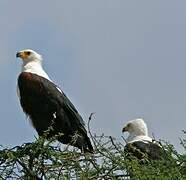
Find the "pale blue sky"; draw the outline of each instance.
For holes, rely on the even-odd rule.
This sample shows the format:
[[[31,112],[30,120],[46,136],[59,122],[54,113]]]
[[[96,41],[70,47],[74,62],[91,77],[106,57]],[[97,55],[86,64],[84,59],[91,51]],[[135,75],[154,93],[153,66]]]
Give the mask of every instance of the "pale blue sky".
[[[103,133],[120,138],[123,124],[132,119],[139,117],[144,118],[148,125],[149,129],[149,134],[154,134],[157,139],[163,139],[172,143],[180,150],[179,137],[183,137],[182,129],[186,129],[186,35],[186,1],[174,1],[170,0],[142,1],[136,0],[132,1],[116,0],[73,0],[59,1],[61,0],[45,1],[5,0],[0,2],[0,80],[1,84],[0,103],[1,124],[0,129],[0,144],[7,146],[19,145],[25,142],[32,141],[36,133],[31,126],[23,113],[16,95],[16,85],[17,79],[20,69],[21,61],[15,58],[16,51],[27,48],[34,49],[43,55],[44,61],[43,62],[45,69],[53,80],[61,87],[77,108],[86,122],[91,112],[97,112],[92,122],[92,131],[98,133]]]

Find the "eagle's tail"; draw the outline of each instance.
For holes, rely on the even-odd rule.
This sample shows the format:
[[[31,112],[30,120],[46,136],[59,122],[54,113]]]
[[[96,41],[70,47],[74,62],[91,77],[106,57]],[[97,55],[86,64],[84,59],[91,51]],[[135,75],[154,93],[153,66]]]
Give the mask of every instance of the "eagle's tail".
[[[94,150],[90,140],[88,136],[86,135],[88,134],[84,134],[84,136],[82,135],[77,135],[74,140],[74,144],[73,142],[72,145],[79,148],[82,152],[87,153],[85,152],[93,153]]]

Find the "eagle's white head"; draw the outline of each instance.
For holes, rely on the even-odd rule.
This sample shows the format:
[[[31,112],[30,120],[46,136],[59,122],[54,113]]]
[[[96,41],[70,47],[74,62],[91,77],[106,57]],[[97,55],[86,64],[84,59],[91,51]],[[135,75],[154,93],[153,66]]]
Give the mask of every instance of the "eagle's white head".
[[[148,135],[148,131],[147,126],[143,119],[137,118],[139,119],[135,119],[130,121],[123,127],[122,131],[123,133],[128,131],[129,135],[127,139],[128,142],[142,139],[151,140],[151,139]]]
[[[122,132],[127,132],[132,133],[136,135],[148,135],[148,131],[147,126],[143,119],[138,118],[140,119],[135,119],[130,121],[123,127]]]
[[[42,56],[33,50],[29,49],[24,49],[26,50],[22,50],[16,53],[16,57],[18,57],[22,59],[23,60],[23,64],[27,64],[27,63],[35,61],[36,62],[41,62],[42,60]]]
[[[21,58],[23,62],[22,66],[22,70],[20,71],[25,72],[29,72],[35,74],[36,74],[45,78],[51,81],[47,74],[44,70],[42,66],[42,56],[38,53],[33,50],[29,49],[24,49],[26,50],[22,50],[16,53],[16,57],[19,58]]]

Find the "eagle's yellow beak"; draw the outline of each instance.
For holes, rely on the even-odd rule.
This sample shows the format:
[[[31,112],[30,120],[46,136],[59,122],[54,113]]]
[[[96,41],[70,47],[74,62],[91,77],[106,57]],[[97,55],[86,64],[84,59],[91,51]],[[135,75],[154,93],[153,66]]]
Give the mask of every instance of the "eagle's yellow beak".
[[[17,59],[18,57],[22,59],[26,59],[28,57],[28,53],[24,52],[25,51],[19,51],[21,52],[17,52],[16,55]]]

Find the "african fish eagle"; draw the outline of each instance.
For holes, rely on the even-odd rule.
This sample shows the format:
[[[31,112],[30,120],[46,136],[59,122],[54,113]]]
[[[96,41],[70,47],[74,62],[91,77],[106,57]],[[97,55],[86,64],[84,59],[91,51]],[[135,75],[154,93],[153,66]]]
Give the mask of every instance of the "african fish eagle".
[[[15,55],[23,60],[21,72],[18,78],[18,85],[17,90],[21,105],[24,111],[31,121],[39,136],[46,135],[46,139],[55,136],[56,136],[59,141],[65,144],[69,144],[73,146],[77,147],[84,152],[93,152],[93,148],[90,141],[89,137],[87,136],[87,132],[85,128],[84,122],[82,118],[76,109],[60,88],[53,83],[47,74],[44,70],[42,66],[42,56],[36,52],[29,49],[20,51]]]
[[[140,119],[135,119],[130,121],[123,127],[122,132],[128,132],[129,134],[128,138],[126,139],[126,143],[125,150],[140,159],[143,159],[143,157],[147,157],[150,159],[155,160],[162,159],[165,154],[165,152],[159,143],[148,136],[148,131],[147,126],[143,119],[142,119],[138,118]]]

